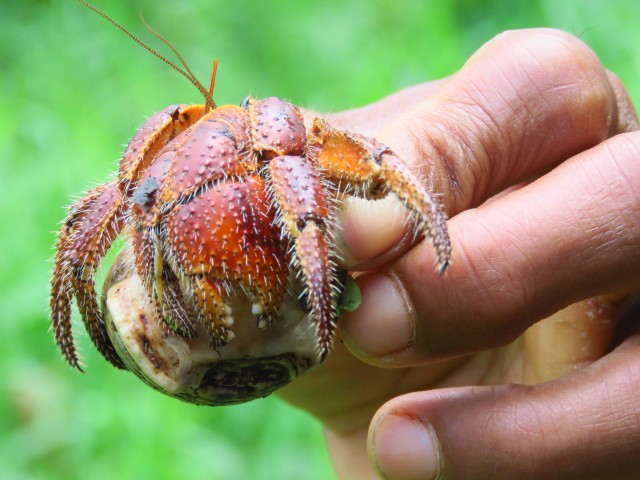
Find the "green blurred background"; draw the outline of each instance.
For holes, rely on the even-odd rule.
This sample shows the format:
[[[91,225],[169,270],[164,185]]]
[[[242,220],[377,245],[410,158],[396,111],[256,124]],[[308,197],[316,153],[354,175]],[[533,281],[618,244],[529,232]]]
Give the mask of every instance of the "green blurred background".
[[[311,418],[273,398],[228,408],[194,407],[163,396],[143,386],[132,375],[111,369],[92,349],[84,332],[79,337],[88,373],[80,376],[63,363],[48,332],[47,297],[54,234],[72,197],[112,173],[122,148],[145,117],[171,103],[202,101],[195,88],[76,1],[0,1],[0,226],[0,313],[0,479],[330,479],[334,477],[325,450],[320,426]],[[540,26],[560,27],[583,38],[626,84],[637,105],[640,101],[640,4],[637,0],[605,2],[544,0],[520,2],[356,0],[325,0],[321,2],[227,0],[155,1],[96,0],[96,4],[163,52],[168,51],[143,28],[137,13],[142,8],[148,21],[175,43],[199,77],[207,83],[212,57],[221,60],[215,94],[218,103],[237,103],[249,93],[258,97],[275,95],[322,112],[366,104],[408,85],[451,74],[483,43],[504,29]]]

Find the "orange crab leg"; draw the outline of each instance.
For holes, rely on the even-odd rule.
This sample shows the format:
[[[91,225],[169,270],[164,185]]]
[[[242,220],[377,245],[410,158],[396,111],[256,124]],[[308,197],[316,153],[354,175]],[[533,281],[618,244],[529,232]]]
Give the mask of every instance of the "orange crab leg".
[[[451,255],[451,245],[446,224],[446,216],[437,201],[432,198],[427,189],[417,178],[406,164],[392,153],[383,153],[380,169],[380,177],[384,179],[389,187],[404,203],[409,209],[418,215],[418,227],[431,242],[435,250],[438,269],[442,274],[449,264]]]
[[[203,275],[192,277],[193,293],[198,305],[201,320],[211,337],[216,348],[232,341],[235,337],[234,333],[229,329],[233,324],[233,319],[231,309],[225,302],[225,281],[213,279]]]
[[[354,187],[355,193],[370,198],[384,196],[389,190],[397,195],[409,210],[417,215],[420,229],[433,245],[436,253],[436,260],[439,271],[443,273],[450,261],[451,245],[446,226],[446,216],[437,201],[433,199],[426,187],[404,162],[387,147],[373,139],[335,129],[320,119],[316,119],[311,132],[308,149],[315,162],[338,185],[346,183],[345,188]]]
[[[300,264],[307,290],[318,335],[318,347],[321,358],[325,356],[331,347],[333,335],[336,327],[336,316],[332,301],[332,289],[335,268],[330,259],[330,249],[325,232],[327,228],[326,220],[329,216],[324,190],[320,180],[312,166],[304,158],[297,156],[279,156],[269,162],[269,170],[276,201],[282,216],[281,222],[290,235],[295,238],[296,259]]]
[[[149,118],[138,130],[127,146],[121,160],[118,175],[119,180],[127,185],[138,177],[139,173],[153,161],[158,153],[167,143],[201,118],[204,113],[204,105],[171,105]]]
[[[251,128],[251,136],[253,140],[253,148],[267,158],[288,154],[299,155],[303,154],[306,141],[306,132],[303,117],[299,109],[294,105],[275,97],[271,97],[260,100],[248,98],[242,103],[248,109]]]

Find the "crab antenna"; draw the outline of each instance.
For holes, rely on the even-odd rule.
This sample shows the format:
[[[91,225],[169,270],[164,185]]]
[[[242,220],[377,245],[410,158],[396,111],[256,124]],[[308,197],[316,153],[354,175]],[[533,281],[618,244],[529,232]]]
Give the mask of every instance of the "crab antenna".
[[[166,37],[151,27],[146,21],[140,9],[140,18],[146,28],[155,36],[169,47],[177,57],[188,73],[188,77],[205,98],[207,104],[216,108],[216,104],[213,100],[211,91],[207,93],[204,87],[197,79],[180,53]]]
[[[215,103],[211,97],[186,64],[181,56],[169,41],[157,32],[152,29],[144,20],[141,13],[142,20],[146,27],[157,37],[171,48],[171,49],[178,57],[180,61],[186,69],[186,71],[181,68],[141,40],[115,20],[85,0],[77,0],[82,4],[96,13],[112,24],[149,52],[182,75],[193,84],[204,97],[206,101],[215,107]]]
[[[217,58],[213,60],[213,64],[209,87],[208,94],[205,105],[205,113],[208,112],[211,107],[210,100],[213,102],[213,94],[216,76],[218,64],[218,60]],[[215,108],[215,102],[212,107]]]

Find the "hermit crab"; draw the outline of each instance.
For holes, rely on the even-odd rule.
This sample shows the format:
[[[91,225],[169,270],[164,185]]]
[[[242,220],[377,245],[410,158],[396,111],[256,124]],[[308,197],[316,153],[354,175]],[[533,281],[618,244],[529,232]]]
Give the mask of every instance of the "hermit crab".
[[[120,161],[117,178],[92,190],[71,207],[58,236],[51,285],[50,306],[54,337],[68,364],[81,368],[72,333],[71,306],[74,297],[87,331],[98,351],[114,366],[132,370],[157,389],[194,403],[227,404],[264,396],[322,360],[331,348],[338,315],[337,298],[345,282],[334,247],[334,209],[347,194],[376,199],[393,192],[413,214],[419,228],[434,246],[439,270],[444,271],[451,256],[444,214],[423,183],[389,148],[372,138],[334,128],[322,118],[315,118],[307,130],[300,108],[275,97],[259,100],[248,97],[238,105],[215,106],[211,87],[207,92],[189,71],[180,70],[206,97],[205,105],[171,105],[147,119],[128,144]],[[108,274],[101,306],[93,279],[100,262],[122,231],[131,247]]]

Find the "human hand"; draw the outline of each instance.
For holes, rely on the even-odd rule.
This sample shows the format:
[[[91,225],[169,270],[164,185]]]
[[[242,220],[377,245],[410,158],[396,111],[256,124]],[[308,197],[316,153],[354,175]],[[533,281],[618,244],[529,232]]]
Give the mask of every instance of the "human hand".
[[[579,39],[557,31],[533,30],[503,33],[482,47],[457,74],[440,82],[415,87],[367,108],[332,116],[332,122],[373,133],[419,170],[438,193],[451,218],[449,226],[453,244],[453,263],[441,279],[434,270],[433,253],[426,241],[413,246],[392,200],[373,205],[352,202],[342,213],[344,249],[354,268],[377,268],[358,278],[365,300],[359,310],[341,319],[341,331],[348,350],[339,345],[319,371],[283,389],[281,396],[317,416],[325,424],[330,452],[340,478],[366,478],[375,476],[366,458],[367,430],[370,460],[390,478],[450,478],[636,478],[639,472],[635,459],[640,451],[640,402],[634,394],[640,384],[639,336],[631,335],[612,351],[623,305],[640,281],[640,230],[637,220],[640,209],[640,140],[637,124],[632,104],[618,79],[605,71],[596,56]]]

